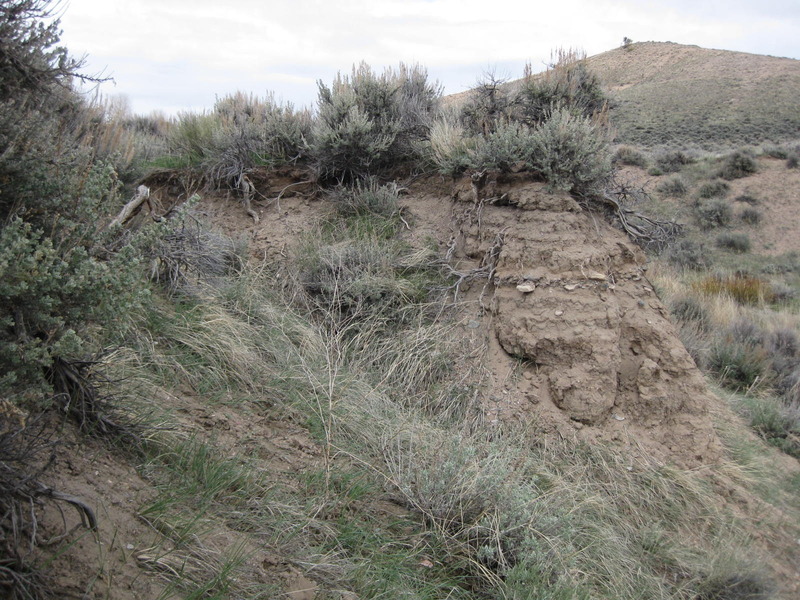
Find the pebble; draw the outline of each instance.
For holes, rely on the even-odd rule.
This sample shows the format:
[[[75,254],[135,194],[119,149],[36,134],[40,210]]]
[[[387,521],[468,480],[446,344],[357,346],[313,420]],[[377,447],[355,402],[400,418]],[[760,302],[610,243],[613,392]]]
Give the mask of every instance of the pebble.
[[[524,283],[516,286],[517,290],[523,293],[528,293],[533,292],[535,288],[534,284],[530,283]]]

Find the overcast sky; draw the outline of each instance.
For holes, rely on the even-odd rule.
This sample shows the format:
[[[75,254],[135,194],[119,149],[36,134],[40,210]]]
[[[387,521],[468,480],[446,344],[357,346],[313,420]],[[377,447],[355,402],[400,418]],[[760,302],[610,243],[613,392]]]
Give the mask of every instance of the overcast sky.
[[[110,75],[116,80],[101,87],[103,95],[126,95],[134,112],[148,113],[157,109],[168,114],[212,108],[215,98],[240,90],[262,95],[271,90],[279,100],[293,102],[297,107],[314,105],[317,79],[330,82],[338,70],[347,72],[362,59],[378,70],[401,63],[419,63],[452,94],[472,87],[481,74],[490,70],[500,77],[518,78],[528,60],[536,69],[543,68],[553,49],[560,47],[581,49],[591,56],[619,46],[625,36],[637,41],[666,41],[800,59],[800,0],[250,0],[69,0],[61,8],[62,43],[75,55],[87,55],[87,72]]]

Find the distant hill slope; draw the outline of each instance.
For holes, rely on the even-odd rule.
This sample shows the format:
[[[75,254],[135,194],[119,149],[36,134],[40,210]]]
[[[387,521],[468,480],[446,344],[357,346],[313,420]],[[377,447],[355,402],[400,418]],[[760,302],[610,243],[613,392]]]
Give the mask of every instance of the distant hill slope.
[[[640,42],[588,58],[590,67],[602,78],[612,101],[611,119],[617,131],[617,141],[644,146],[697,146],[706,148],[773,141],[777,142],[800,138],[800,60],[721,50],[715,50],[666,42]]]

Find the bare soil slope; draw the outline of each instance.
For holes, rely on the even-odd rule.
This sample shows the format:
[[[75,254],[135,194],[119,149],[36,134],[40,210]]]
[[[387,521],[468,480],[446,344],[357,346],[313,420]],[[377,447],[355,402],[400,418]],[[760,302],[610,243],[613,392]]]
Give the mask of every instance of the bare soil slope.
[[[483,338],[474,343],[487,349],[477,369],[489,369],[491,385],[483,391],[489,422],[500,415],[535,422],[540,430],[592,440],[610,440],[663,462],[689,466],[718,461],[721,452],[708,415],[716,399],[706,391],[705,382],[677,336],[666,311],[647,280],[644,254],[621,232],[610,226],[602,215],[583,210],[568,194],[547,191],[544,185],[521,176],[490,177],[476,186],[468,177],[453,184],[436,177],[416,182],[402,201],[410,217],[409,241],[415,245],[434,238],[444,253],[450,246],[456,272],[469,275],[459,289],[462,298],[474,300],[472,317],[479,323]],[[282,200],[282,209],[262,207],[259,225],[250,221],[236,204],[205,204],[203,211],[232,234],[241,226],[248,232],[253,256],[278,259],[325,207],[323,202],[292,194]],[[263,189],[268,198],[278,187]]]

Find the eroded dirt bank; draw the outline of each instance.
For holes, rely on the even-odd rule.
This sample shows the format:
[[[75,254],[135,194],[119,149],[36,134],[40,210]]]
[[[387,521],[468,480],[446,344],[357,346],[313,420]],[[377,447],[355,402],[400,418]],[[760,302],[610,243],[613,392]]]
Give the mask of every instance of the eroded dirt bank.
[[[601,214],[586,210],[567,194],[551,191],[521,175],[488,176],[477,182],[467,177],[457,181],[435,177],[413,182],[400,200],[409,227],[404,234],[411,244],[422,246],[434,240],[450,259],[454,282],[464,277],[456,290],[466,306],[464,333],[475,347],[484,346],[480,365],[470,365],[487,371],[482,396],[488,421],[513,418],[534,421],[537,430],[588,440],[609,440],[643,457],[687,467],[719,460],[722,451],[710,421],[709,408],[719,401],[707,391],[703,377],[679,340],[667,312],[646,276],[645,255],[625,234],[611,226]],[[232,234],[248,231],[253,257],[281,261],[286,249],[326,209],[324,200],[316,200],[302,189],[283,195],[280,210],[275,204],[261,208],[262,217],[256,226],[235,203],[203,205],[207,216]],[[262,190],[264,197],[271,197],[287,184],[282,180]]]

